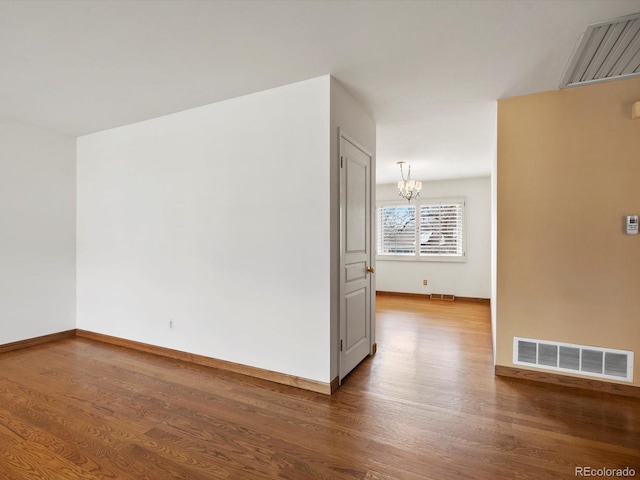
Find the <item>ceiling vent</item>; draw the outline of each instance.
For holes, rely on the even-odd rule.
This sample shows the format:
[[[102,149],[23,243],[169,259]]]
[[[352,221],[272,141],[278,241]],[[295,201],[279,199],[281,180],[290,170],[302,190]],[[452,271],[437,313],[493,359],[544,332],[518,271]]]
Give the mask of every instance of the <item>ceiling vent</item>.
[[[640,75],[640,13],[638,13],[609,21],[589,26],[578,43],[569,63],[559,88],[564,88],[611,80],[631,77]]]

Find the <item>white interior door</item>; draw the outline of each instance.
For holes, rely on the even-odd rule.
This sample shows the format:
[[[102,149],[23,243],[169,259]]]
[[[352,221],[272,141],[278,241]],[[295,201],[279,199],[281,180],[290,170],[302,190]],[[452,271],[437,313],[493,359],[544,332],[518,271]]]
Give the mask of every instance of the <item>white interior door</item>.
[[[341,243],[340,280],[340,381],[372,351],[372,295],[373,285],[372,244],[372,206],[371,197],[372,181],[371,156],[341,132],[340,139],[340,155],[341,167],[340,171]]]

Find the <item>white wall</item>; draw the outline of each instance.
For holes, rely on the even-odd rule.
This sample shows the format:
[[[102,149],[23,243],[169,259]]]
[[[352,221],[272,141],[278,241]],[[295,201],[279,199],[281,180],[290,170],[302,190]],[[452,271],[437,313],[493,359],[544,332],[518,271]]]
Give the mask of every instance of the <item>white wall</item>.
[[[1,121],[0,126],[0,267],[0,345],[75,328],[75,138],[47,130],[10,121]]]
[[[390,261],[377,261],[376,277],[378,291],[414,293],[441,293],[467,297],[490,298],[491,294],[491,182],[490,177],[424,182],[421,198],[466,197],[466,219],[467,237],[466,242],[467,262]],[[377,198],[378,202],[399,200],[396,184],[377,186]],[[423,279],[428,279],[428,286],[423,286]]]
[[[376,128],[376,124],[367,112],[361,108],[337,80],[331,78],[330,106],[331,168],[331,210],[332,214],[331,227],[331,276],[332,282],[331,299],[331,352],[331,379],[336,378],[339,374],[339,309],[340,305],[339,290],[340,237],[339,182],[340,178],[339,165],[339,129],[356,140],[373,155],[372,167],[372,176],[375,181]],[[372,189],[372,201],[375,206],[375,190]],[[375,329],[372,329],[372,337],[375,342]]]
[[[330,382],[330,180],[329,107],[330,80],[327,76],[127,126],[78,138],[78,328],[244,364],[324,382]],[[169,330],[169,319],[175,320],[175,330]]]

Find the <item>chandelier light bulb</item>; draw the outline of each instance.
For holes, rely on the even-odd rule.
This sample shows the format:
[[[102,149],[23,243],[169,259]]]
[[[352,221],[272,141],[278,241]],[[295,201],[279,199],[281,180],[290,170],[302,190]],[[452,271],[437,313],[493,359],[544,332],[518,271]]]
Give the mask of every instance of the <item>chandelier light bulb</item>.
[[[398,182],[399,197],[400,196],[410,202],[412,198],[417,198],[420,194],[422,187],[422,181],[415,181],[411,180],[411,165],[408,166],[407,174],[406,179],[404,173],[403,166],[406,162],[401,161],[396,163],[400,166],[402,180]]]

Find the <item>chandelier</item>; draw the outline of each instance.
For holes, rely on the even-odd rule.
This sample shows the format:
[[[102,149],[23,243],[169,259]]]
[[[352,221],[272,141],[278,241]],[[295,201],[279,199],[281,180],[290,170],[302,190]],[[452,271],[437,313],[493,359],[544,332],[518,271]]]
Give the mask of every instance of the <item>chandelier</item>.
[[[422,187],[422,181],[415,181],[411,180],[411,167],[409,164],[406,179],[404,175],[403,167],[406,162],[402,161],[396,163],[400,166],[402,180],[398,182],[399,196],[406,199],[409,203],[412,198],[417,198],[420,194]]]

